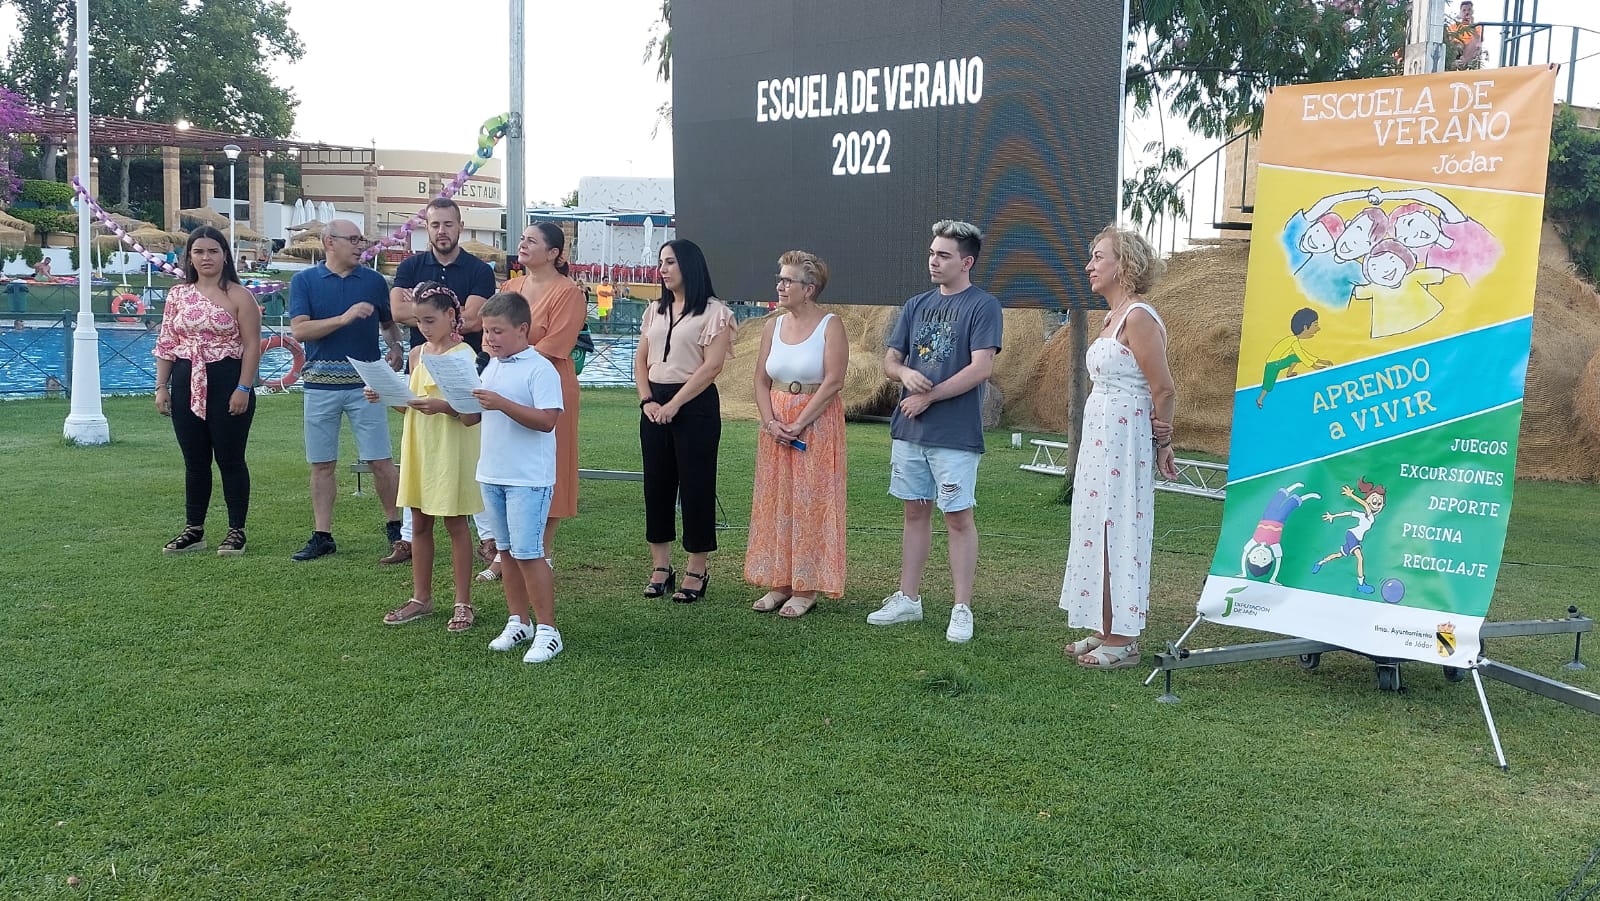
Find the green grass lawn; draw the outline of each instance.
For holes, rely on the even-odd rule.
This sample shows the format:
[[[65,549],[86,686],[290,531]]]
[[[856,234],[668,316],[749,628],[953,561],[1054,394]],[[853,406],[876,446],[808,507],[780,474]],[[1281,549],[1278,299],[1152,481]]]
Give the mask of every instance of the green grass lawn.
[[[32,898],[795,898],[1548,899],[1560,893],[1600,839],[1600,719],[1490,682],[1490,696],[1513,769],[1497,770],[1472,685],[1447,683],[1437,667],[1407,664],[1405,693],[1378,693],[1367,659],[1332,653],[1311,673],[1289,660],[1180,672],[1178,706],[1156,704],[1140,670],[1096,674],[1062,661],[1066,616],[1056,608],[1069,519],[1050,478],[1017,470],[1031,455],[992,435],[978,493],[981,545],[975,640],[962,647],[944,641],[950,582],[937,538],[922,624],[875,629],[863,619],[896,586],[900,508],[887,494],[887,428],[851,425],[849,593],[795,622],[752,613],[741,575],[755,435],[752,423],[727,423],[720,469],[727,521],[706,602],[683,606],[639,597],[648,570],[639,484],[589,481],[556,546],[558,612],[567,652],[543,667],[485,648],[505,616],[499,586],[478,584],[479,628],[449,636],[444,565],[436,573],[441,612],[417,625],[384,627],[380,615],[409,596],[410,572],[374,565],[386,550],[377,500],[342,466],[333,557],[303,565],[288,561],[310,532],[298,396],[261,398],[250,454],[255,487],[247,557],[162,557],[158,548],[183,526],[181,464],[169,426],[146,397],[107,400],[113,445],[80,450],[60,439],[66,401],[0,403],[0,501],[9,521],[0,565],[0,896]],[[1569,603],[1596,613],[1596,487],[1519,483],[1494,618],[1561,616]],[[1215,542],[1220,503],[1164,493],[1158,498],[1154,604],[1147,648],[1175,637],[1188,621]],[[581,460],[586,468],[638,469],[634,392],[595,390],[584,393]],[[1562,672],[1569,637],[1499,641],[1494,657],[1600,691],[1600,672]],[[1236,643],[1250,634],[1207,626],[1194,645]],[[218,488],[207,543],[226,531]]]

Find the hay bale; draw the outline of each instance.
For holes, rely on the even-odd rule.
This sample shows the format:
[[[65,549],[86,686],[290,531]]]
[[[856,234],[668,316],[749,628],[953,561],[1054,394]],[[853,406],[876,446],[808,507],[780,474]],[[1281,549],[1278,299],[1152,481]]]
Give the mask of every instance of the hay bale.
[[[1600,453],[1600,351],[1597,351],[1584,370],[1580,378],[1574,401],[1574,410],[1577,421],[1582,428],[1580,439]]]
[[[1535,303],[1532,348],[1526,385],[1516,471],[1517,477],[1561,481],[1600,481],[1600,442],[1577,440],[1584,429],[1578,411],[1581,379],[1600,347],[1600,295],[1566,266],[1544,260],[1540,263]]]

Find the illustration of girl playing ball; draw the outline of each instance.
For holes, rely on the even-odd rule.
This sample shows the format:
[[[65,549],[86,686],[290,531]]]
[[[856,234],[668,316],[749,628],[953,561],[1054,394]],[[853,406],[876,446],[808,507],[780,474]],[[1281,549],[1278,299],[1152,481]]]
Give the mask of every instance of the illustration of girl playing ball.
[[[1350,517],[1356,519],[1356,524],[1347,530],[1345,540],[1340,550],[1325,557],[1312,566],[1311,572],[1315,574],[1327,563],[1343,557],[1355,556],[1358,582],[1357,591],[1364,594],[1374,594],[1374,588],[1366,582],[1362,541],[1377,516],[1384,508],[1386,501],[1386,489],[1381,485],[1370,483],[1363,476],[1354,490],[1347,484],[1340,489],[1343,496],[1356,502],[1362,509],[1335,513],[1326,511],[1322,517],[1325,522],[1332,522],[1339,517]]]

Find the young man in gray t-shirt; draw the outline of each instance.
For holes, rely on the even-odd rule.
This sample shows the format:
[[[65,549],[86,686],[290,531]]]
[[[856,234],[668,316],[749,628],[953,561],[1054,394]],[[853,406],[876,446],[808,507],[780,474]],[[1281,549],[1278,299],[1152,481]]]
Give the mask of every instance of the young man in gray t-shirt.
[[[999,300],[971,284],[970,273],[981,249],[982,233],[968,222],[945,220],[934,224],[928,260],[930,277],[936,288],[908,300],[886,342],[885,375],[902,384],[902,397],[891,418],[892,456],[890,493],[905,503],[900,586],[867,621],[877,626],[923,619],[919,588],[931,546],[932,506],[938,505],[946,525],[955,602],[946,636],[952,642],[966,642],[974,631],[971,604],[978,552],[974,515],[976,473],[984,447],[981,413],[983,386],[992,373],[994,356],[1001,350],[1002,318]]]

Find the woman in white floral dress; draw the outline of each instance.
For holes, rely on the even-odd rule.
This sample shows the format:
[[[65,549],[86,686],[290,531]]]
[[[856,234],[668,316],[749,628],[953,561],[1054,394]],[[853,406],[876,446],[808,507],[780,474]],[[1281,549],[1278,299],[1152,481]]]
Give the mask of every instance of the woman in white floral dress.
[[[1093,630],[1088,636],[1065,645],[1064,652],[1086,668],[1113,669],[1136,665],[1141,658],[1137,640],[1148,613],[1155,473],[1176,476],[1171,427],[1176,391],[1168,364],[1165,324],[1143,297],[1164,267],[1147,241],[1135,232],[1109,227],[1096,236],[1086,269],[1091,289],[1110,304],[1100,334],[1087,351],[1086,360],[1093,387],[1085,408],[1082,438],[1073,486],[1070,549],[1059,605],[1069,613],[1069,626]]]

